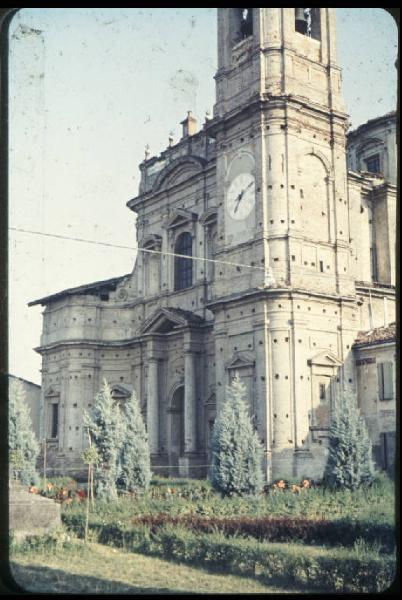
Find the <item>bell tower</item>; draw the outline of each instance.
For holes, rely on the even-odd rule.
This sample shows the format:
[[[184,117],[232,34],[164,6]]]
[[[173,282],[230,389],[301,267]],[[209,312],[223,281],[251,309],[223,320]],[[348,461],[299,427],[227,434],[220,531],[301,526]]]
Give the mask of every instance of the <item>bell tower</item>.
[[[343,110],[340,83],[340,70],[336,63],[335,10],[330,8],[219,8],[218,13],[218,70],[216,76],[216,95],[215,116],[222,115],[262,94],[273,96],[280,94],[296,96],[334,110]]]
[[[266,448],[268,478],[276,472],[308,473],[309,465],[323,465],[327,417],[338,386],[352,379],[342,375],[346,356],[353,340],[355,295],[349,215],[346,156],[345,150],[347,123],[341,88],[341,72],[336,62],[335,8],[218,8],[218,62],[214,116],[207,126],[208,133],[216,140],[216,189],[218,212],[218,238],[215,255],[220,260],[254,267],[248,268],[219,266],[215,274],[212,302],[207,306],[214,312],[216,326],[222,337],[233,341],[233,350],[250,352],[247,365],[254,361],[251,397],[259,432]],[[221,356],[224,349],[221,341],[216,341],[216,355]],[[223,399],[223,386],[217,390],[217,406]],[[232,325],[231,319],[239,315],[241,320]],[[244,315],[252,315],[252,323],[248,322]]]
[[[326,286],[334,291],[351,291],[346,155],[345,150],[347,122],[341,90],[341,72],[336,63],[335,8],[218,8],[218,69],[216,75],[216,102],[210,130],[217,142],[218,197],[225,208],[220,215],[222,251],[231,253],[236,244],[253,241],[253,251],[261,255],[259,261],[272,268],[276,280],[288,285],[305,283],[305,275],[314,272],[323,273],[324,280],[313,276],[309,285]],[[241,180],[234,181],[239,174],[244,174],[243,181],[249,181],[249,187],[242,196]],[[252,188],[251,174],[256,184]]]

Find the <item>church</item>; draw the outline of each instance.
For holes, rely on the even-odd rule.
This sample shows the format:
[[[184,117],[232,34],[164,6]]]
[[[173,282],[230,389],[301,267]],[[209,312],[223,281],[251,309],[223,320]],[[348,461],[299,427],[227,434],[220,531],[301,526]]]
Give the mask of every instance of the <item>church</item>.
[[[218,64],[214,112],[200,127],[190,111],[182,123],[182,138],[157,156],[147,154],[140,165],[141,177],[138,195],[127,202],[128,209],[136,213],[138,252],[132,273],[66,290],[30,303],[44,305],[42,338],[37,350],[42,356],[41,438],[46,439],[47,465],[56,474],[78,474],[85,470],[79,455],[87,444],[82,412],[90,409],[105,377],[111,385],[116,402],[123,402],[134,389],[139,399],[147,428],[154,472],[172,476],[205,477],[210,459],[210,438],[214,420],[225,399],[225,389],[237,371],[246,386],[250,416],[264,446],[264,470],[267,481],[283,476],[320,478],[325,465],[331,408],[345,389],[364,396],[366,390],[358,364],[365,365],[365,338],[360,335],[359,360],[353,347],[361,332],[373,331],[373,323],[388,327],[395,319],[395,233],[396,189],[385,171],[397,149],[375,137],[377,162],[371,161],[369,134],[360,153],[359,139],[353,138],[353,161],[362,156],[366,162],[348,171],[347,154],[348,119],[343,102],[341,71],[337,65],[335,8],[218,8]],[[395,383],[391,384],[392,401],[395,406]]]

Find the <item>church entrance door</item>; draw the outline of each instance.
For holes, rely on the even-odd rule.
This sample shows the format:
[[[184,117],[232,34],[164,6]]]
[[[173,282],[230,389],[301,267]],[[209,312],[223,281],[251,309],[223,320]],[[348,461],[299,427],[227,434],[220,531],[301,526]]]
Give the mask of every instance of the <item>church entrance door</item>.
[[[170,470],[172,476],[179,476],[179,458],[184,455],[184,386],[180,386],[174,392],[171,403],[170,416],[170,457],[169,461],[172,468]]]

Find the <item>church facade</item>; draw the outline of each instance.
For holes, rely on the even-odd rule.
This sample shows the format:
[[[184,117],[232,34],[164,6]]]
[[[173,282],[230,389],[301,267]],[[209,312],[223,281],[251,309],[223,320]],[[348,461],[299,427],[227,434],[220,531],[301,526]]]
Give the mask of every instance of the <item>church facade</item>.
[[[266,480],[285,475],[320,477],[324,469],[331,406],[345,389],[359,391],[353,347],[358,332],[370,329],[373,318],[380,322],[386,311],[388,322],[394,321],[395,279],[395,187],[377,174],[348,172],[346,152],[347,115],[343,104],[340,68],[336,64],[335,9],[253,8],[218,8],[218,65],[214,113],[200,128],[190,112],[184,121],[182,139],[158,155],[142,161],[139,194],[126,204],[137,216],[138,255],[131,274],[66,290],[31,303],[45,306],[43,333],[38,351],[42,356],[41,437],[47,439],[48,464],[55,472],[76,473],[84,469],[79,456],[87,443],[82,411],[90,409],[105,377],[110,382],[116,400],[123,401],[134,389],[140,401],[147,427],[154,471],[169,475],[205,477],[210,459],[210,437],[214,420],[225,398],[225,388],[237,371],[246,386],[250,415],[264,445]]]

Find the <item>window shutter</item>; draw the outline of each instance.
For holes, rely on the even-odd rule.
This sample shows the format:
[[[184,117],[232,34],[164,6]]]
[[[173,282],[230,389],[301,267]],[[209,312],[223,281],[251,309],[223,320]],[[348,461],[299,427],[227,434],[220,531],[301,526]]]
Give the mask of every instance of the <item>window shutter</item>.
[[[393,399],[393,366],[392,362],[388,362],[383,364],[384,370],[383,368],[383,372],[384,384],[383,382],[384,390],[384,399]]]
[[[384,401],[384,378],[383,363],[378,363],[377,365],[377,369],[378,389],[379,399]]]

